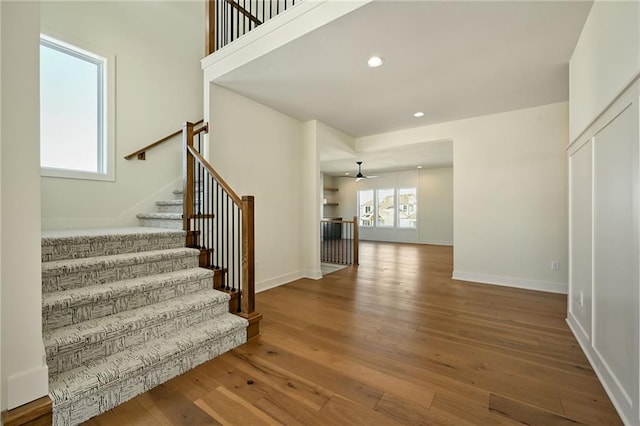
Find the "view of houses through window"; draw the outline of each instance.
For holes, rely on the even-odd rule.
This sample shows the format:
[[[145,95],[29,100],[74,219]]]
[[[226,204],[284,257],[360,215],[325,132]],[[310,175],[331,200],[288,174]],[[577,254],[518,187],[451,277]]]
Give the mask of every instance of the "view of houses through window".
[[[374,190],[363,190],[358,192],[358,198],[359,210],[360,226],[368,227],[372,227],[375,223],[374,206]]]
[[[388,228],[392,227],[405,228],[417,228],[417,188],[401,188],[397,189],[389,188],[388,189],[368,190],[358,190],[359,222],[360,226],[365,227],[375,227]]]
[[[417,210],[417,193],[416,188],[402,188],[398,190],[398,227],[403,228],[416,228]]]

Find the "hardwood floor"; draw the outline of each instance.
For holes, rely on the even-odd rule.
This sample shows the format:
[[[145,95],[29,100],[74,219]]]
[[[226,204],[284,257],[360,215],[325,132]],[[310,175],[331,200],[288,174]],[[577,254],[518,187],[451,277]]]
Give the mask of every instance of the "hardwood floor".
[[[258,294],[257,310],[262,313],[261,336],[241,347],[164,384],[92,420],[87,425],[469,425],[506,425],[623,424],[566,324],[566,296],[451,280],[453,251],[450,247],[362,242],[359,267],[340,270],[317,281],[304,279]]]

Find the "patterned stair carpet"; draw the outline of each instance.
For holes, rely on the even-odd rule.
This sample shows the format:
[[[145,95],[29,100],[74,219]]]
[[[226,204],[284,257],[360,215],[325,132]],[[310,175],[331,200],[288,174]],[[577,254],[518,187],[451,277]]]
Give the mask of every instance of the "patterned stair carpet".
[[[140,226],[170,229],[183,229],[183,222],[182,218],[183,206],[183,190],[173,190],[174,200],[156,201],[156,212],[143,213],[137,214],[138,221]],[[198,199],[198,194],[196,191],[196,196]]]
[[[247,321],[228,312],[229,295],[213,289],[213,272],[198,267],[199,250],[184,248],[185,231],[142,227],[61,231],[45,231],[42,238],[43,336],[49,371],[49,392],[53,401],[54,426],[76,425],[112,408],[190,369],[246,342]],[[158,204],[170,210],[176,203]]]

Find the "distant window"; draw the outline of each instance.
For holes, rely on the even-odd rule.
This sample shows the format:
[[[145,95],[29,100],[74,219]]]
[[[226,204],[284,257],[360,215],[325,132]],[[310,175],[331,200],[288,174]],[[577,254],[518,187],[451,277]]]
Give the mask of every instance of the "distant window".
[[[359,216],[359,222],[360,226],[367,227],[374,226],[374,221],[375,217],[373,212],[374,200],[374,190],[363,190],[358,192]]]
[[[110,99],[107,81],[107,58],[43,35],[40,40],[40,85],[41,167],[45,176],[52,176],[97,179],[113,179],[111,154],[109,124],[114,118],[108,116]]]
[[[395,204],[394,189],[377,189],[377,196],[378,205],[377,212],[377,226],[382,227],[395,227]]]
[[[398,228],[416,228],[417,218],[417,192],[416,188],[400,188],[398,191]]]

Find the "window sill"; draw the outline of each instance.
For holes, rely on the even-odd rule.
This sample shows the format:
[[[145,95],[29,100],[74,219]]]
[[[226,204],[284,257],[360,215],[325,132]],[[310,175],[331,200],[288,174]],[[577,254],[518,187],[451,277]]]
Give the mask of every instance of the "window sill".
[[[108,173],[104,174],[92,172],[87,172],[63,169],[49,168],[41,167],[41,177],[55,178],[74,179],[84,180],[101,181],[115,181],[115,175],[112,171]]]

